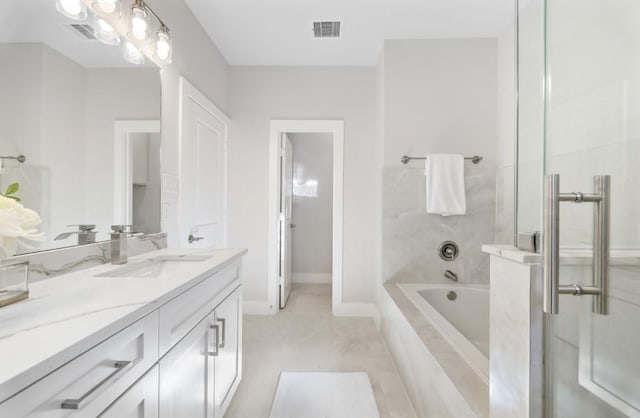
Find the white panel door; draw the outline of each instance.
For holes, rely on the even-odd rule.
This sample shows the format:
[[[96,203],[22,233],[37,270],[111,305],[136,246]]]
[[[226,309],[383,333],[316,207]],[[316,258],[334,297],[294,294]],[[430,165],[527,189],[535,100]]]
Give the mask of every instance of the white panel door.
[[[215,247],[220,248],[226,246],[226,148],[228,120],[224,114],[203,95],[183,79],[182,84],[181,143],[181,201],[180,205],[181,228],[180,245],[190,247]]]
[[[293,146],[286,133],[281,136],[280,173],[280,237],[279,241],[280,263],[280,308],[283,309],[286,305],[291,290],[292,282],[292,262],[291,258],[292,250],[292,237],[291,230],[294,226],[292,223],[293,179]]]

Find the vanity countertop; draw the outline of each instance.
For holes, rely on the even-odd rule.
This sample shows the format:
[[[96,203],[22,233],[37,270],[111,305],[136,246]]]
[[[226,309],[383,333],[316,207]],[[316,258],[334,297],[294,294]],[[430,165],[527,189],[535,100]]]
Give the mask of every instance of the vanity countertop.
[[[67,274],[32,284],[29,299],[0,309],[0,403],[22,388],[44,376],[172,299],[189,288],[230,264],[237,258],[246,253],[245,249],[190,250],[164,249],[129,258],[130,264],[154,257],[193,254],[212,255],[205,261],[165,263],[154,277],[94,277],[121,266],[107,264]]]

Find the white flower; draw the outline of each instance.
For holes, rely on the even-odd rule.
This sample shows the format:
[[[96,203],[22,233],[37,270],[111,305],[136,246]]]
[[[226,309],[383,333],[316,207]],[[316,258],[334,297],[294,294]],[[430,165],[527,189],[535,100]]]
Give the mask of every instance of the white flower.
[[[18,243],[24,240],[31,241],[42,241],[45,236],[37,229],[41,223],[41,219],[37,212],[27,208],[13,199],[0,195],[0,259],[4,259],[12,256],[17,251]]]

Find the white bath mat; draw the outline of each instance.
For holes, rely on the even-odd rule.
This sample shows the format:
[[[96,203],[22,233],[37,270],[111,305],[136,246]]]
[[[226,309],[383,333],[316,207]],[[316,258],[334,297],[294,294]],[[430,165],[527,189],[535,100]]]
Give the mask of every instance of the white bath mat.
[[[362,372],[352,373],[322,373],[318,372],[306,373],[300,373],[282,372],[280,377],[271,411],[270,418],[380,418],[371,385],[367,373]]]

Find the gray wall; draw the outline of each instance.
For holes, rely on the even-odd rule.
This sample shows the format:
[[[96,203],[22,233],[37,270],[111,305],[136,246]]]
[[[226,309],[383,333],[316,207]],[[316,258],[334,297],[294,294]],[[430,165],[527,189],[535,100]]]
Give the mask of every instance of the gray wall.
[[[386,41],[384,55],[384,127],[383,220],[382,279],[416,282],[444,282],[443,271],[449,268],[458,274],[461,282],[487,283],[489,278],[488,257],[481,252],[481,244],[494,242],[495,233],[495,166],[497,123],[497,43],[495,39],[458,39],[448,40]],[[465,162],[465,178],[467,198],[467,215],[444,217],[426,213],[424,163],[416,160],[404,166],[399,162],[402,155],[421,156],[436,152],[482,155],[485,159],[478,165]],[[461,250],[458,259],[452,262],[442,262],[437,253],[439,245],[444,240],[456,240]]]
[[[372,303],[375,279],[379,276],[379,268],[372,260],[379,260],[381,182],[379,177],[381,147],[375,137],[375,97],[376,69],[371,67],[233,67],[231,74],[231,110],[232,118],[229,147],[229,245],[233,247],[248,247],[249,251],[244,260],[244,291],[246,300],[267,304],[267,263],[269,132],[271,119],[343,119],[345,124],[344,169],[344,185],[343,302],[348,303]]]

